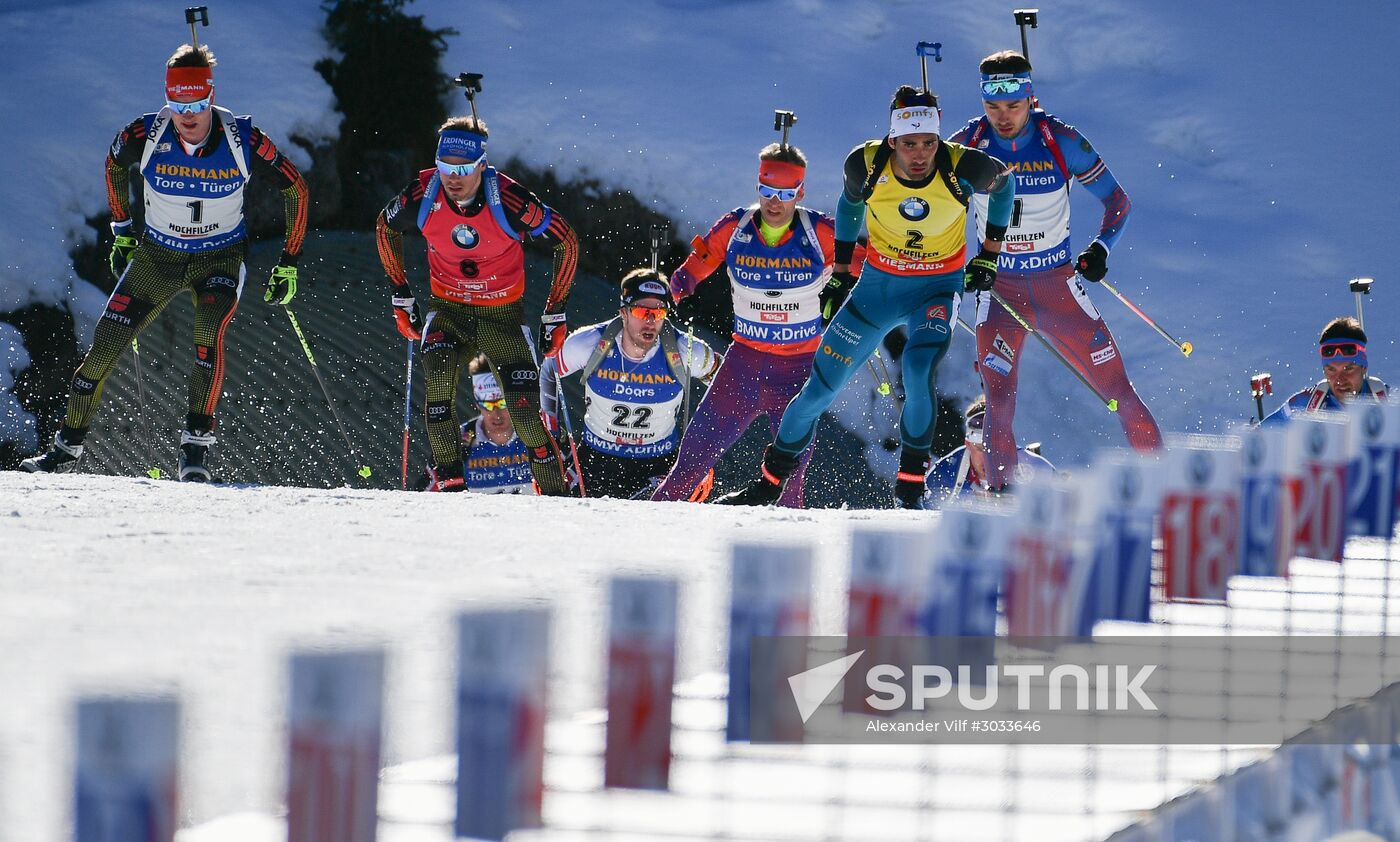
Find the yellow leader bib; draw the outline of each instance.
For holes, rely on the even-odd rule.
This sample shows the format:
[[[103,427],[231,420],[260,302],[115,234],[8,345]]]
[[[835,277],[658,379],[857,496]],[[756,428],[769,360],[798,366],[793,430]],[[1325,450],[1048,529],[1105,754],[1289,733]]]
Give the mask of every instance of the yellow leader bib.
[[[869,240],[866,262],[886,272],[905,275],[939,274],[962,268],[966,249],[966,198],[952,173],[967,147],[943,141],[934,161],[935,176],[924,187],[912,188],[899,182],[889,164],[891,154],[880,152],[882,146],[888,149],[885,139],[866,142],[864,152],[870,190],[866,200],[866,224]]]

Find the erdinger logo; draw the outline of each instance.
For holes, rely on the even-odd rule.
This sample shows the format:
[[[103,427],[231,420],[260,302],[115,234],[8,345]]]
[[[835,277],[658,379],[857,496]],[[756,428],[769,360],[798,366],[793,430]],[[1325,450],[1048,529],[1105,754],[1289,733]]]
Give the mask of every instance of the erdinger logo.
[[[479,242],[479,235],[477,231],[469,225],[462,223],[453,228],[451,234],[451,239],[456,245],[465,250],[474,248]]]
[[[1214,467],[1213,462],[1209,454],[1204,452],[1196,452],[1191,454],[1188,466],[1188,475],[1194,486],[1199,488],[1208,484],[1213,474]]]
[[[926,201],[916,196],[912,196],[907,198],[899,204],[898,208],[900,215],[909,220],[914,221],[918,221],[927,217],[930,211],[930,206]]]

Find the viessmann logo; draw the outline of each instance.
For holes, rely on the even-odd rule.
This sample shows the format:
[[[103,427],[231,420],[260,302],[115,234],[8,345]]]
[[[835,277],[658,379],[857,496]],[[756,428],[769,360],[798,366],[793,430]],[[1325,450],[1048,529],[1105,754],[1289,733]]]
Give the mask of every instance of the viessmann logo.
[[[984,711],[998,706],[1002,690],[1016,693],[1013,708],[1018,711],[1047,710],[1092,711],[1157,711],[1158,707],[1144,689],[1144,684],[1157,668],[1154,664],[1132,666],[1101,664],[1093,666],[1093,671],[1079,664],[1061,664],[1048,669],[1042,664],[991,665],[980,668],[984,674],[974,677],[971,665],[957,665],[957,675],[943,665],[912,665],[909,670],[889,663],[877,663],[864,671],[865,687],[871,692],[862,699],[874,712],[924,711],[929,702],[946,698],[971,711]],[[867,651],[862,650],[791,676],[787,680],[804,725],[808,722]],[[1091,684],[1097,691],[1091,694],[1083,690]]]

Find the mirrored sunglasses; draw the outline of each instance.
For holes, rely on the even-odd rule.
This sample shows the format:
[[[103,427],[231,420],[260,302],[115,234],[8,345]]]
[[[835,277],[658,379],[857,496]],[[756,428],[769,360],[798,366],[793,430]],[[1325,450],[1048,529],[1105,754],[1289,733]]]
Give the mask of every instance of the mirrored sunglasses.
[[[632,316],[640,320],[654,320],[658,321],[664,319],[667,315],[668,310],[664,307],[631,306],[629,309]]]
[[[984,96],[1004,95],[1021,93],[1025,89],[1030,89],[1030,79],[1016,77],[1005,79],[989,80],[981,83],[982,92]],[[1030,96],[1028,90],[1026,95]]]
[[[167,100],[167,105],[171,111],[177,114],[196,114],[201,113],[207,110],[211,107],[211,101],[212,97],[207,97],[203,99],[190,102],[180,102]]]
[[[506,398],[501,398],[494,400],[483,400],[477,402],[482,411],[494,411],[506,409]]]
[[[439,159],[435,159],[436,166],[439,173],[444,176],[454,176],[463,177],[471,175],[485,160],[484,156],[473,162],[461,164],[453,164],[447,163]]]
[[[801,188],[801,184],[794,188],[777,188],[759,183],[757,186],[757,190],[760,196],[765,199],[769,199],[776,198],[784,202],[797,200],[796,199]]]

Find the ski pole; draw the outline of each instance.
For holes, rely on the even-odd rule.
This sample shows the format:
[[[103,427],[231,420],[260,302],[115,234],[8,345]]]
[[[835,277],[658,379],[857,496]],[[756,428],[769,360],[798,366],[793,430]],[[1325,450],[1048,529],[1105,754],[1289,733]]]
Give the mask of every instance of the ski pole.
[[[1263,402],[1263,396],[1267,394],[1272,395],[1271,373],[1257,373],[1251,377],[1251,395],[1256,401],[1259,422],[1262,423],[1265,416]]]
[[[348,451],[357,463],[360,457],[345,429],[339,413],[334,404],[328,389],[323,379],[311,348],[294,313],[288,305],[282,304],[283,308],[289,319],[315,377],[326,400],[340,433],[346,444]],[[367,464],[357,464],[355,473],[362,478],[368,478],[373,473]]]
[[[207,27],[209,24],[208,11],[206,6],[199,6],[197,7],[188,7],[185,11],[185,20],[189,24],[191,31],[191,44],[197,51],[199,46],[196,23]]]
[[[144,437],[147,442],[153,441],[149,424],[144,395],[143,377],[139,351],[139,340],[134,337],[131,344],[133,353],[134,371],[138,400],[138,411],[140,416],[142,429]],[[160,479],[162,475],[161,469],[157,466],[153,466],[145,473],[153,479]]]
[[[1186,356],[1190,357],[1193,351],[1193,346],[1191,342],[1187,341],[1182,342],[1177,340],[1162,328],[1140,308],[1123,295],[1106,280],[1103,280],[1099,283],[1130,310],[1138,316],[1161,336],[1174,345]]]
[[[1026,32],[1027,25],[1033,29],[1038,28],[1038,9],[1018,9],[1013,11],[1014,20],[1020,31],[1022,50],[1021,54],[1029,61],[1029,53]]]
[[[552,373],[554,373],[557,396],[557,408],[569,438],[570,455],[574,465],[579,484],[580,499],[587,497],[584,477],[577,451],[574,432],[567,403],[567,395],[557,368]]]
[[[414,342],[411,338],[407,343],[407,364],[405,386],[405,401],[402,452],[401,490],[406,490],[406,486],[411,427],[411,409],[412,381],[414,354]]]
[[[1066,358],[1063,353],[1034,328],[1017,312],[1007,304],[1000,294],[993,290],[989,292],[993,299],[998,303],[1019,323],[1022,328],[1035,337],[1046,348],[1068,369],[1074,374],[1079,381],[1094,393],[1110,412],[1117,412],[1118,406],[1117,400],[1104,396],[1095,385]]]
[[[1350,280],[1349,284],[1350,290],[1354,293],[1355,297],[1357,314],[1357,319],[1364,331],[1364,322],[1362,296],[1369,295],[1371,286],[1374,281],[1372,278],[1358,278]]]

